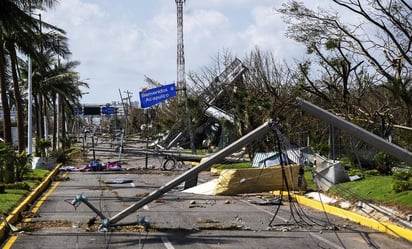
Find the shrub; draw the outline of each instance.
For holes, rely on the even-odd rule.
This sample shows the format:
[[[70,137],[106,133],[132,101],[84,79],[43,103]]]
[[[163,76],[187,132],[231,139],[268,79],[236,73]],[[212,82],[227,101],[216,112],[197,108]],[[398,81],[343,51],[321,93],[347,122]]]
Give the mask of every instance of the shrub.
[[[313,145],[312,149],[314,152],[324,156],[327,156],[328,155],[330,150],[330,146],[328,144],[321,143]]]
[[[36,156],[45,157],[47,157],[47,151],[50,146],[51,148],[51,141],[48,140],[48,139],[36,137],[36,141],[35,152]]]
[[[391,186],[393,191],[396,193],[402,192],[405,191],[412,189],[412,184],[410,182],[406,181],[401,181],[397,180],[399,181],[394,181]]]
[[[16,182],[11,184],[7,184],[4,186],[8,189],[19,189],[30,190],[30,185],[28,183],[24,182]]]
[[[26,154],[26,152],[24,149],[21,153],[17,153],[14,159],[15,170],[16,174],[16,180],[19,181],[23,180],[23,176],[30,170],[31,166],[31,156]]]
[[[370,170],[366,170],[363,172],[365,176],[379,176],[380,174],[380,172],[378,170],[374,169]]]
[[[383,152],[379,152],[375,154],[374,159],[377,165],[376,168],[381,174],[390,175],[392,166],[394,166],[395,159],[389,155]]]
[[[14,172],[10,169],[14,168],[13,163],[14,163],[15,153],[13,147],[1,141],[0,144],[0,182],[5,182],[9,183],[14,181]]]
[[[60,148],[60,149],[53,151],[50,154],[51,156],[56,158],[58,164],[59,163],[65,164],[67,163],[75,157],[80,155],[81,153],[81,152],[80,148],[74,148],[64,149]]]
[[[404,170],[400,170],[393,173],[393,175],[392,190],[396,192],[397,193],[405,191],[410,190],[412,189],[412,180],[411,182],[412,174],[412,170],[407,170],[409,171]]]
[[[65,164],[68,160],[69,159],[67,153],[64,149],[60,148],[56,150],[51,152],[50,155],[51,157],[55,157],[57,162],[57,163],[61,163]]]

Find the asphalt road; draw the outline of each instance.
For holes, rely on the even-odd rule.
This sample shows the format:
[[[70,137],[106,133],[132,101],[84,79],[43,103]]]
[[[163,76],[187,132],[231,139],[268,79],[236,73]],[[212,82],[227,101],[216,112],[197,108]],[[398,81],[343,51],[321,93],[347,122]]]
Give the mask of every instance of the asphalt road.
[[[17,226],[23,230],[3,244],[3,248],[29,249],[64,248],[183,248],[263,248],[399,248],[412,248],[412,244],[402,239],[391,237],[384,233],[378,232],[337,217],[302,206],[295,202],[284,201],[282,205],[260,205],[261,194],[240,196],[209,196],[182,192],[183,186],[178,187],[121,220],[117,224],[135,223],[139,219],[151,224],[147,229],[136,225],[113,227],[108,231],[98,231],[102,221],[98,216],[95,224],[88,227],[88,222],[98,215],[85,203],[74,206],[70,203],[76,195],[82,194],[93,207],[107,217],[112,217],[176,177],[184,171],[160,171],[157,160],[151,160],[150,165],[156,168],[151,170],[146,169],[116,172],[71,172],[61,173],[65,178],[60,181],[56,181],[33,208],[35,212],[26,214],[29,218]],[[199,184],[213,178],[209,172],[202,172],[198,179]],[[118,179],[132,181],[128,183],[106,183]],[[138,165],[130,164],[126,167],[133,168]],[[138,164],[142,165],[142,157]]]

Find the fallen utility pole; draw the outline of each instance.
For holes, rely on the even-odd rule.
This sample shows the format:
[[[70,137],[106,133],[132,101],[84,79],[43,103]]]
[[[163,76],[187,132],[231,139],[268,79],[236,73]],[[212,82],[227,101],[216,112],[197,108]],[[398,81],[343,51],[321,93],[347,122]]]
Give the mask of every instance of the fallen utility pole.
[[[296,98],[298,103],[303,110],[308,112],[318,118],[343,130],[345,130],[350,134],[379,149],[391,155],[408,164],[412,164],[412,153],[405,149],[387,141],[384,139],[366,130],[332,114],[329,112],[307,101],[300,98]]]
[[[209,169],[212,165],[219,162],[229,155],[235,152],[249,143],[260,138],[266,134],[270,131],[274,123],[272,121],[268,121],[263,124],[254,130],[223,149],[214,155],[204,162],[186,172],[175,179],[164,185],[157,190],[151,193],[134,204],[125,209],[109,219],[104,221],[102,226],[107,226],[113,225],[142,207],[147,204],[157,199],[177,186],[183,182],[191,179],[201,172],[201,171]]]

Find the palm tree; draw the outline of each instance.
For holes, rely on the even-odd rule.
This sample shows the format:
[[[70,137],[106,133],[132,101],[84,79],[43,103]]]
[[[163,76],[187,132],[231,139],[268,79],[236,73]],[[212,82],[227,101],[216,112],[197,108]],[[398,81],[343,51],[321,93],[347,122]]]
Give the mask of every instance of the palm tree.
[[[58,107],[61,114],[62,139],[64,140],[66,135],[65,127],[65,123],[66,116],[74,115],[73,114],[74,107],[78,106],[82,95],[81,87],[88,88],[88,84],[79,80],[79,74],[74,70],[80,63],[76,61],[70,61],[62,63],[58,63],[52,71],[52,74],[47,79],[43,80],[39,93],[45,101],[46,105],[51,107],[53,111],[53,118],[54,122],[53,129],[53,150],[56,150],[57,138],[57,124],[58,120],[57,113]],[[51,99],[47,97],[51,95]]]
[[[9,99],[7,95],[9,86],[9,77],[6,72],[9,65],[13,83],[14,97],[17,113],[17,119],[19,138],[19,151],[23,150],[24,144],[24,120],[20,87],[18,83],[17,70],[18,66],[17,63],[16,48],[23,53],[35,58],[38,54],[38,48],[40,44],[44,46],[50,44],[45,36],[38,36],[40,33],[40,21],[31,17],[31,10],[42,9],[53,6],[58,1],[46,0],[1,0],[0,5],[0,90],[3,112],[3,136],[6,143],[11,144],[12,140],[11,135],[11,125]],[[14,167],[11,163],[7,168],[8,178],[10,182],[14,182]],[[62,31],[53,26],[46,23],[41,24],[57,33]],[[9,55],[9,60],[6,59]]]
[[[24,151],[25,147],[24,130],[24,123],[23,108],[22,104],[21,97],[19,82],[17,72],[17,57],[16,50],[14,44],[13,39],[8,39],[5,44],[10,54],[10,63],[14,93],[14,98],[15,102],[14,104],[16,108],[17,127],[18,131],[17,133],[18,135],[18,151],[20,152]]]
[[[43,65],[37,61],[33,61],[33,92],[34,100],[35,126],[37,137],[44,137],[46,132],[44,129],[45,125],[48,121],[48,116],[51,115],[53,122],[53,150],[57,149],[55,146],[57,143],[57,107],[57,97],[60,96],[60,103],[67,107],[60,112],[62,118],[73,113],[74,107],[79,105],[81,94],[80,87],[88,88],[88,84],[79,80],[79,76],[75,69],[80,63],[76,61],[60,62],[49,49],[43,53],[43,61],[48,61]],[[21,74],[27,75],[25,71]],[[27,69],[27,67],[22,68]]]

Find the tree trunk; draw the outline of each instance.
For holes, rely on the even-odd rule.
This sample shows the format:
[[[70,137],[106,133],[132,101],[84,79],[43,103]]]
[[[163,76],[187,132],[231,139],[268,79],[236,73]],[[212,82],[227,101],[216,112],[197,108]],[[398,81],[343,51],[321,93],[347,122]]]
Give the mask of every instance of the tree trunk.
[[[11,126],[10,111],[9,104],[7,96],[7,92],[6,73],[6,67],[4,50],[2,45],[0,45],[0,92],[2,104],[3,112],[3,138],[6,144],[11,144],[12,139],[11,132]],[[14,163],[6,163],[6,182],[14,182]],[[0,38],[0,44],[3,44],[3,42]]]
[[[40,137],[41,136],[41,132],[40,128],[41,126],[41,121],[39,117],[41,116],[41,112],[42,102],[38,93],[36,93],[35,97],[34,95],[35,103],[35,125],[36,123],[35,131],[36,137]]]
[[[47,138],[46,134],[45,133],[45,121],[44,117],[46,112],[47,112],[47,100],[44,99],[43,95],[39,95],[40,100],[40,104],[39,121],[39,126],[40,124],[39,131],[39,137],[43,138]]]
[[[22,103],[19,84],[18,83],[17,68],[16,66],[17,58],[15,49],[13,45],[9,45],[11,68],[13,82],[14,90],[15,103],[16,107],[17,119],[18,143],[18,150],[20,154],[25,148],[24,123],[24,116],[23,112]]]
[[[57,117],[58,119],[57,114],[56,97],[57,96],[53,96],[52,105],[53,103],[53,140],[52,144],[53,144],[52,150],[55,151],[57,148],[57,121],[58,123]]]
[[[61,133],[62,145],[62,149],[65,149],[66,141],[66,121],[65,108],[64,101],[62,99],[64,98],[61,98],[61,112],[60,110],[61,118]]]

